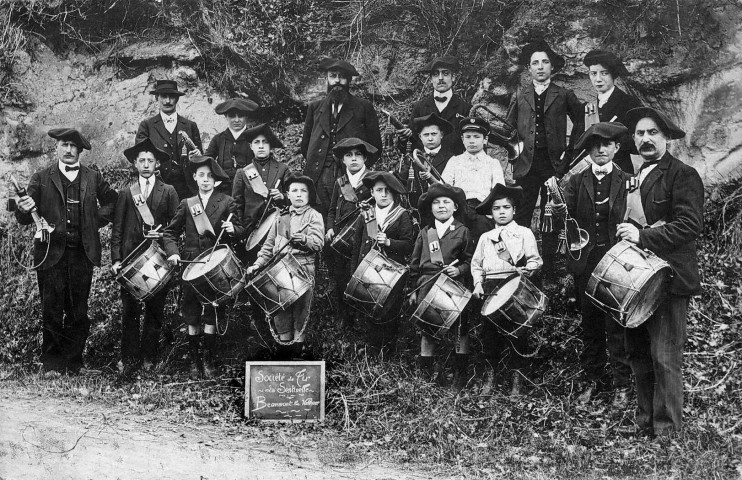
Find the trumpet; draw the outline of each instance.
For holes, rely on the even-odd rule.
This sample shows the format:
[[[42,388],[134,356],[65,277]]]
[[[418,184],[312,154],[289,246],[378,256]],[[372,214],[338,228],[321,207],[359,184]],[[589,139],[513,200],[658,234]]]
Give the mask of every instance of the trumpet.
[[[429,172],[434,179],[439,182],[444,183],[441,175],[433,165],[429,164],[425,158],[423,153],[419,149],[415,149],[412,153],[412,160],[416,168],[420,171],[425,171]]]
[[[566,253],[568,247],[571,256],[576,260],[580,259],[581,251],[589,242],[589,234],[586,230],[581,228],[576,220],[571,217],[567,211],[564,218],[564,228],[561,234],[558,249],[561,253]],[[566,203],[563,192],[555,177],[551,177],[545,182],[551,202],[555,205],[561,205]],[[572,252],[578,252],[576,257]],[[549,204],[546,209],[550,209]]]
[[[519,157],[524,148],[524,143],[521,139],[517,129],[485,104],[480,103],[473,106],[469,112],[469,117],[478,117],[487,121],[490,126],[490,133],[489,138],[491,143],[505,148],[508,153],[508,161],[513,162]],[[456,118],[466,118],[462,115],[457,113]],[[485,113],[484,115],[480,111]]]

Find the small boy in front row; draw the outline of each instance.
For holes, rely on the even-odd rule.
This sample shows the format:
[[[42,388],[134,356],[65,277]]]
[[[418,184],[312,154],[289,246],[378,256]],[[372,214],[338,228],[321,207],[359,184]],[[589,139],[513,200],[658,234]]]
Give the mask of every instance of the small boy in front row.
[[[224,181],[228,180],[228,176],[212,157],[202,156],[192,156],[186,165],[198,186],[198,194],[181,201],[172,220],[163,233],[164,246],[168,260],[172,265],[178,265],[183,260],[192,260],[215,245],[217,237],[222,229],[227,233],[222,238],[234,244],[243,234],[237,206],[232,197],[213,190]],[[195,378],[202,375],[209,379],[217,373],[214,361],[216,324],[217,318],[226,315],[226,306],[202,305],[193,289],[187,285],[183,285],[181,315],[188,328],[188,342],[191,376]],[[184,248],[182,258],[178,249],[178,239],[185,232]],[[203,360],[200,354],[201,332],[203,324]],[[226,220],[232,214],[231,221]]]
[[[522,198],[522,187],[508,187],[502,184],[497,184],[486,198],[475,210],[481,215],[492,215],[496,227],[480,236],[471,264],[471,271],[474,284],[473,296],[480,298],[485,296],[485,284],[488,279],[497,280],[506,278],[513,273],[517,272],[529,278],[540,269],[543,264],[534,234],[529,228],[518,225],[513,219],[516,209]],[[527,351],[528,341],[527,335],[517,337],[507,336],[488,320],[483,320],[482,342],[489,365],[482,393],[490,394],[494,381],[494,365],[507,354],[508,347],[512,347],[507,364],[512,371],[511,396],[519,396],[522,372],[520,371],[525,365],[523,354]]]
[[[248,277],[261,268],[267,265],[279,251],[290,252],[306,270],[310,278],[315,279],[315,257],[324,247],[324,223],[321,214],[310,206],[310,201],[316,199],[316,190],[311,178],[300,175],[292,175],[286,180],[287,190],[286,194],[291,204],[287,213],[282,214],[272,226],[254,264],[246,269],[245,273]],[[305,328],[309,317],[314,288],[312,287],[286,309],[277,311],[273,317],[273,328],[283,347],[279,351],[279,359],[296,358],[311,359],[311,355],[305,347]],[[291,245],[285,248],[287,242]]]
[[[418,207],[421,212],[432,212],[433,220],[421,230],[417,237],[410,263],[410,280],[419,290],[412,294],[409,301],[413,305],[419,305],[427,295],[435,283],[434,277],[440,273],[461,282],[468,277],[474,247],[469,230],[457,217],[463,214],[466,208],[465,192],[459,188],[444,184],[434,184],[419,198]],[[451,327],[457,332],[453,389],[460,390],[466,385],[470,350],[466,312],[463,312],[456,323]],[[419,362],[420,368],[426,379],[433,379],[434,358],[436,343],[435,338],[426,331],[422,330]],[[440,371],[437,379],[440,383],[444,375]],[[456,260],[456,265],[450,265]]]

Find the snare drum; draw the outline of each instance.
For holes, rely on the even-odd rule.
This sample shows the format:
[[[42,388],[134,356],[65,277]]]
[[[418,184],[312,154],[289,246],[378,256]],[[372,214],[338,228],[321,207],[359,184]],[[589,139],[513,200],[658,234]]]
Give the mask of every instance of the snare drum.
[[[261,223],[249,235],[245,246],[246,251],[250,251],[262,244],[268,233],[271,227],[275,222],[279,215],[279,210],[275,209],[266,215]]]
[[[402,294],[408,273],[408,268],[389,258],[383,253],[373,248],[362,260],[353,274],[344,292],[345,298],[349,300],[349,304],[363,314],[374,319],[382,318],[400,303],[396,301]]]
[[[524,335],[542,315],[546,307],[547,299],[545,295],[524,276],[518,273],[514,273],[501,280],[486,280],[483,285],[487,297],[482,306],[481,314],[506,334],[516,337]]]
[[[351,259],[352,247],[352,242],[358,230],[358,222],[352,221],[344,226],[340,231],[333,239],[331,243],[331,248],[340,255],[347,259]]]
[[[459,317],[470,300],[472,293],[460,283],[444,274],[441,274],[420,303],[412,316],[419,328],[426,334],[438,339],[442,338]]]
[[[642,324],[652,315],[662,301],[672,270],[669,264],[648,250],[643,250],[631,243],[622,240],[610,249],[599,262],[592,273],[587,285],[586,294],[596,306],[608,313],[622,326],[633,328]]]
[[[290,252],[273,259],[254,276],[247,286],[247,291],[250,296],[263,310],[269,316],[279,310],[285,310],[313,286],[313,280],[304,268]]]
[[[123,260],[121,268],[116,276],[116,281],[126,288],[132,295],[140,301],[145,302],[151,298],[167,285],[174,273],[174,269],[167,261],[164,251],[156,241],[145,240]]]
[[[224,304],[235,298],[244,287],[245,283],[242,265],[230,247],[223,245],[219,245],[213,250],[208,250],[197,257],[194,262],[202,261],[206,263],[190,263],[183,272],[182,279],[192,287],[202,304],[215,306]]]

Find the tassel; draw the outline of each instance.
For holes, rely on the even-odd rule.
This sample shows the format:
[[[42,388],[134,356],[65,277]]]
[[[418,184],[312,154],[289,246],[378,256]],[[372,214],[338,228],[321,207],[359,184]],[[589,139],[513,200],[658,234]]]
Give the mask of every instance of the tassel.
[[[389,120],[384,130],[383,135],[383,147],[386,153],[391,154],[395,149],[396,131],[391,123],[391,120]]]
[[[566,228],[559,233],[558,239],[557,252],[561,254],[566,254],[567,252],[567,247]]]
[[[541,230],[542,232],[547,233],[553,232],[553,209],[552,202],[550,201],[545,205],[544,213],[542,217]]]

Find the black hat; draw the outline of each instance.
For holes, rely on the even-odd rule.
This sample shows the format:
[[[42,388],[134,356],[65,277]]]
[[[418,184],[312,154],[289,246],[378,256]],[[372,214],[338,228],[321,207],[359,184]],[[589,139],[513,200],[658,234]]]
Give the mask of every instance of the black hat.
[[[187,169],[192,176],[200,166],[208,165],[210,168],[215,181],[230,181],[229,177],[220,165],[216,161],[214,158],[207,156],[191,156],[186,164]]]
[[[150,94],[158,95],[161,94],[173,94],[179,96],[185,95],[185,93],[178,90],[178,86],[176,81],[172,80],[157,80],[155,84],[154,90],[150,91]]]
[[[454,56],[443,56],[439,57],[435,57],[428,63],[418,70],[418,72],[423,73],[430,73],[437,67],[441,67],[448,68],[454,71],[458,71],[460,69],[460,65],[458,59]]]
[[[78,149],[85,149],[90,150],[91,146],[88,140],[77,130],[73,128],[56,128],[48,131],[49,136],[57,140],[67,140],[71,141],[77,145]]]
[[[611,52],[603,50],[593,50],[587,53],[583,61],[584,65],[588,67],[598,64],[603,66],[610,72],[613,77],[629,76],[629,73],[625,66],[617,56]]]
[[[591,148],[594,143],[593,137],[598,137],[607,140],[618,140],[624,135],[628,133],[628,129],[622,124],[618,122],[600,122],[591,125],[579,138],[575,146],[575,150],[578,151]]]
[[[358,76],[360,75],[353,65],[346,61],[338,59],[330,58],[326,58],[321,60],[319,66],[322,71],[326,71],[335,70],[343,72],[348,77]]]
[[[338,161],[342,161],[343,155],[348,151],[355,148],[363,150],[367,159],[378,151],[378,149],[372,145],[356,137],[351,137],[340,140],[332,149],[333,154]]]
[[[483,215],[487,215],[491,214],[492,206],[495,200],[506,198],[511,199],[514,204],[513,206],[516,207],[522,202],[523,192],[522,187],[518,186],[509,187],[498,182],[493,188],[485,200],[475,208],[476,213]]]
[[[376,171],[370,173],[364,177],[362,181],[365,186],[372,188],[378,180],[385,183],[390,190],[398,194],[407,194],[406,190],[398,178],[392,173],[385,171]]]
[[[133,164],[141,152],[149,152],[153,154],[156,160],[160,162],[160,163],[165,162],[170,159],[169,154],[156,147],[151,141],[149,137],[146,137],[145,139],[137,143],[123,152],[128,161]]]
[[[529,66],[531,57],[534,52],[545,52],[549,58],[552,65],[552,73],[555,73],[564,67],[565,61],[563,57],[554,52],[548,44],[543,40],[539,40],[523,46],[518,58],[518,63],[524,66]]]
[[[280,140],[272,131],[267,123],[263,123],[255,127],[247,129],[243,134],[248,142],[252,142],[255,138],[261,134],[265,136],[269,143],[271,149],[284,148],[284,146]]]
[[[251,113],[257,111],[259,107],[257,103],[249,99],[237,98],[233,98],[221,103],[215,107],[215,112],[220,115],[224,115],[233,110],[238,112],[243,113],[247,116]]]
[[[669,139],[679,139],[685,137],[685,132],[676,125],[667,117],[665,115],[654,109],[649,107],[638,107],[630,110],[626,113],[625,119],[625,123],[630,133],[633,135],[637,124],[641,119],[649,117],[655,120],[659,127],[668,138]]]
[[[465,192],[460,188],[445,184],[436,183],[430,186],[428,190],[422,195],[420,197],[418,201],[418,210],[422,213],[431,213],[432,203],[436,198],[443,197],[447,197],[453,200],[458,206],[456,213],[461,215],[465,210],[467,205]]]
[[[478,117],[467,117],[462,119],[459,123],[459,130],[462,134],[466,131],[476,131],[481,133],[487,136],[490,132],[490,126],[488,122],[482,118]]]
[[[428,115],[414,118],[411,123],[411,130],[415,133],[420,133],[425,126],[438,125],[444,135],[450,134],[454,128],[452,124],[434,112]]]
[[[296,173],[291,173],[285,181],[285,189],[287,193],[292,183],[302,183],[307,186],[308,192],[309,203],[313,204],[316,203],[317,197],[314,181],[310,177]]]

